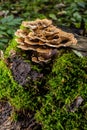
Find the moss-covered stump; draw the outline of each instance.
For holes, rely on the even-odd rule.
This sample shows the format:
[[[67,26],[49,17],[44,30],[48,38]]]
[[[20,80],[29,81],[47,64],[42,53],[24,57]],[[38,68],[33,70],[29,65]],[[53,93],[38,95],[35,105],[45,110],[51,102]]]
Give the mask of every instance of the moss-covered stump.
[[[18,37],[14,37],[14,38],[9,45],[5,52],[3,59],[0,60],[0,99],[3,100],[7,101],[11,104],[14,109],[14,110],[18,115],[14,114],[13,118],[19,117],[16,119],[22,118],[20,115],[24,114],[23,115],[23,119],[25,118],[25,122],[26,120],[25,116],[26,117],[30,120],[31,124],[29,124],[30,128],[33,130],[43,129],[44,130],[81,130],[79,129],[86,130],[87,128],[87,95],[87,59],[85,58],[78,57],[73,53],[71,49],[67,48],[60,48],[56,49],[57,53],[51,57],[49,58],[51,59],[46,61],[48,62],[41,62],[44,61],[38,62],[33,62],[31,56],[33,54],[32,50],[22,50],[18,48],[18,44],[15,39]],[[27,116],[28,114],[32,115],[33,119],[28,118]],[[35,56],[38,56],[34,51]],[[43,127],[37,127],[38,125]],[[72,47],[75,49],[77,48]],[[21,29],[23,28],[22,26]],[[36,129],[35,127],[36,124]]]
[[[48,79],[45,81],[49,81],[44,84],[44,86],[48,89],[47,94],[43,92],[43,94],[41,90],[41,95],[36,95],[36,91],[35,87],[30,89],[26,89],[26,87],[24,87],[18,84],[14,79],[11,71],[4,61],[0,61],[0,99],[4,99],[9,101],[16,109],[17,110],[25,110],[27,109],[34,110],[34,113],[36,113],[36,120],[42,124],[42,129],[53,130],[72,130],[77,129],[77,130],[81,129],[86,130],[87,126],[86,127],[87,121],[87,116],[86,118],[87,112],[87,59],[85,58],[80,58],[78,57],[74,54],[69,52],[69,53],[63,55],[55,59],[52,69],[52,70],[51,74],[48,74],[47,77]],[[39,103],[41,103],[42,107],[40,106],[41,108],[38,107]],[[36,108],[40,108],[37,111]]]
[[[36,113],[36,117],[41,124],[42,122],[43,129],[50,130],[86,130],[87,128],[87,59],[85,58],[83,59],[78,57],[72,53],[68,54],[65,54],[56,60],[53,66],[52,72],[49,78],[47,85],[49,88],[49,94],[46,95],[44,99],[42,108]]]
[[[33,111],[35,104],[36,103],[32,100],[35,99],[35,94],[34,90],[32,93],[29,91],[28,91],[17,83],[14,80],[12,76],[11,71],[6,65],[3,61],[0,61],[0,99],[4,99],[3,98],[8,100],[10,101],[12,105],[16,107],[16,109],[20,110],[21,109],[26,108],[30,106],[30,107]],[[32,102],[34,102],[34,106],[31,106]]]

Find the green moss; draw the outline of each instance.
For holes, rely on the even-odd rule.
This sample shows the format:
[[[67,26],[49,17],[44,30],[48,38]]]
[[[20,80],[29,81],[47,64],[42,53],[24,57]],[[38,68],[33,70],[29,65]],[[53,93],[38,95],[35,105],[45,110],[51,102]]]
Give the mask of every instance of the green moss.
[[[27,28],[21,25],[20,28],[21,29],[23,30]]]
[[[23,109],[27,109],[27,108],[31,110],[35,110],[37,107],[38,102],[37,101],[37,90],[32,86],[28,89],[30,90],[26,90],[26,88],[24,88],[16,83],[13,78],[11,72],[3,61],[0,61],[0,99],[6,99],[18,110]]]
[[[5,52],[5,57],[9,57],[10,56],[10,52],[11,50],[18,51],[20,49],[17,48],[17,44],[18,44],[15,39],[17,37],[14,37],[13,40],[12,39],[9,43],[9,46],[7,48]]]
[[[87,128],[87,120],[86,116],[87,112],[87,74],[87,58],[83,58],[83,59],[78,57],[72,53],[68,53],[70,54],[65,54],[56,60],[53,66],[52,72],[49,78],[49,80],[47,84],[48,87],[49,85],[49,93],[46,95],[44,100],[43,101],[43,105],[39,112],[38,110],[36,114],[36,119],[40,122],[42,123],[43,129],[50,130],[81,130],[79,129],[86,130]],[[82,104],[83,105],[78,107],[75,112],[70,112],[69,110],[70,104],[79,96],[83,97],[84,103]]]

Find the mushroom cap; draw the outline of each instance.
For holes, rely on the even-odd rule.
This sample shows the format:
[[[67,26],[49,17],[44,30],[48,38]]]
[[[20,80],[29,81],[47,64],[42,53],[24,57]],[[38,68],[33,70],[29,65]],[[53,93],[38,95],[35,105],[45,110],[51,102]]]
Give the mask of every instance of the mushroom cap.
[[[38,41],[38,43],[40,39],[41,42],[45,42],[43,35],[42,37],[40,33],[38,34],[40,34],[39,37],[37,33],[37,35],[33,32],[31,32],[28,34],[28,38],[32,41]],[[40,44],[42,45],[43,44],[44,46],[44,43]]]
[[[15,41],[21,45],[24,45],[24,39],[22,38],[16,38]]]
[[[35,50],[39,53],[44,54],[51,54],[52,50],[53,49],[43,48],[39,48],[39,47]]]
[[[32,61],[36,63],[40,63],[37,58],[38,57],[32,57]]]
[[[52,59],[50,58],[51,59],[46,59],[42,57],[38,57],[39,62],[43,62],[46,63],[50,61]]]
[[[22,49],[23,50],[32,50],[37,52],[38,53],[45,54],[49,54],[50,55],[52,51],[52,49],[44,48],[42,48],[38,46],[29,45],[25,43],[23,44],[25,45],[18,45],[17,47]]]
[[[30,37],[26,37],[24,41],[26,43],[30,45],[44,45],[44,43],[37,38],[31,40],[31,39],[28,38]]]
[[[25,46],[21,45],[18,45],[17,47],[23,50],[29,50],[29,48]]]
[[[26,30],[18,29],[15,33],[16,36],[19,37],[25,38],[27,36],[28,32]]]
[[[37,57],[39,58],[35,57],[32,57],[32,61],[36,63],[41,63],[42,62],[46,63],[50,61],[52,59],[45,59],[42,57]]]
[[[45,28],[52,24],[52,21],[47,19],[41,19],[43,20],[38,19],[35,21],[31,21],[27,22],[29,21],[24,21],[22,22],[22,26],[30,28],[32,30],[34,30],[38,28]]]
[[[23,50],[29,50],[36,51],[36,47],[31,45],[26,45],[26,43],[23,44],[25,45],[18,45],[17,47]]]

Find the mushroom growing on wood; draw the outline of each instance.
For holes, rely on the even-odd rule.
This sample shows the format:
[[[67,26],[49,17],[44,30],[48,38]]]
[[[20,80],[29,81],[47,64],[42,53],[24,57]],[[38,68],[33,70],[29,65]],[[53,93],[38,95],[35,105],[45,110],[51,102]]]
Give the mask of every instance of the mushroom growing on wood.
[[[22,29],[18,29],[15,34],[17,36],[16,40],[18,44],[18,46],[17,47],[23,50],[32,50],[32,54],[31,59],[33,62],[39,63],[44,62],[48,62],[53,56],[54,55],[57,53],[57,49],[61,47],[67,47],[73,45],[74,45],[78,42],[77,41],[73,34],[71,33],[69,33],[65,32],[53,25],[51,20],[45,19],[40,20],[40,19],[35,20],[37,21],[24,21],[22,22],[22,26],[24,26],[24,27],[23,31]]]

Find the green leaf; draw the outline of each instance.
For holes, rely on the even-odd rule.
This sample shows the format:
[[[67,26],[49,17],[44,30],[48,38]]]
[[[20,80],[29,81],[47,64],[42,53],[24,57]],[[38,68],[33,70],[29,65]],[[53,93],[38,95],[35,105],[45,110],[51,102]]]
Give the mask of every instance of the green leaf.
[[[79,2],[77,3],[80,7],[85,8],[86,4],[85,2]]]
[[[6,47],[5,46],[4,44],[0,42],[0,50],[2,50]]]
[[[73,12],[73,16],[77,21],[81,21],[82,17],[79,13],[80,12],[75,12],[74,14]]]
[[[72,23],[74,24],[76,28],[80,28],[81,24],[80,22],[75,23],[77,22]]]
[[[8,22],[8,25],[14,26],[19,25],[20,25],[20,24],[23,19],[21,18],[17,18],[15,19],[11,20],[13,21]]]
[[[19,25],[23,19],[21,18],[15,18],[13,17],[15,16],[11,15],[6,17],[2,19],[1,20],[2,25],[3,24],[12,26]]]
[[[11,36],[14,34],[15,30],[13,29],[8,29],[7,31],[8,35],[12,35]]]
[[[8,41],[8,39],[1,39],[0,42],[4,43],[7,43]],[[2,43],[0,43],[0,44],[1,44]]]
[[[6,17],[2,19],[1,18],[1,22],[4,24],[7,23],[11,21],[13,21],[14,17],[15,16],[11,15]]]
[[[49,17],[53,19],[53,20],[57,20],[57,18],[55,14],[49,14]]]
[[[4,30],[2,31],[6,30],[6,27],[1,25],[0,28],[0,30]]]
[[[8,36],[6,32],[4,31],[0,31],[0,35],[3,35]],[[1,41],[1,40],[0,39],[0,41]]]

